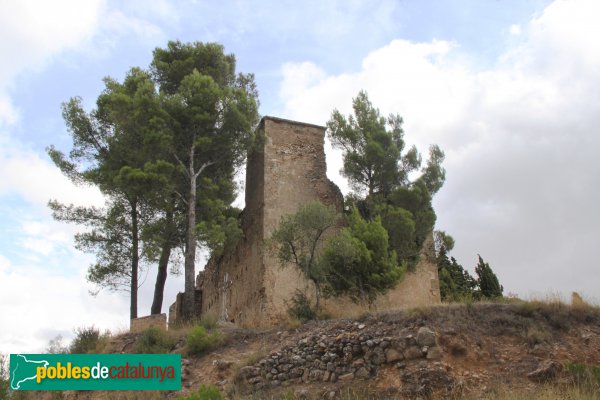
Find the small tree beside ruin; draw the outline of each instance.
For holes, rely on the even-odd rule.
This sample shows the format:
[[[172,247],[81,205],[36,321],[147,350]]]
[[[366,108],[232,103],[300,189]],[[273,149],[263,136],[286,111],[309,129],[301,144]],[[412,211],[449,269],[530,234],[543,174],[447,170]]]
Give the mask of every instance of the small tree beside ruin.
[[[319,263],[326,274],[325,281],[328,294],[337,295],[348,295],[353,301],[362,303],[364,305],[372,303],[378,295],[384,293],[395,286],[400,281],[407,267],[398,263],[396,252],[388,246],[388,234],[379,217],[369,221],[362,218],[357,209],[353,208],[347,218],[348,226],[342,230],[340,234],[328,240]]]
[[[326,274],[318,256],[318,246],[325,232],[336,225],[338,219],[335,209],[326,206],[319,202],[311,202],[302,207],[297,213],[283,217],[279,226],[273,233],[272,238],[279,247],[277,255],[283,267],[293,264],[297,266],[307,280],[312,282],[315,287],[316,312],[319,313],[322,287]]]
[[[283,266],[296,265],[307,280],[313,282],[315,289],[315,313],[318,314],[321,306],[320,301],[323,294],[330,296],[348,295],[353,301],[365,304],[370,303],[380,294],[395,286],[403,276],[406,266],[398,263],[395,251],[389,247],[387,231],[382,224],[380,218],[370,221],[363,219],[354,207],[347,217],[347,227],[325,241],[323,236],[325,232],[336,225],[339,219],[334,209],[317,202],[312,202],[303,207],[295,214],[284,217],[276,231],[272,234],[272,239],[278,246],[278,257]],[[307,300],[302,293],[297,293],[292,299],[293,306],[305,309]]]

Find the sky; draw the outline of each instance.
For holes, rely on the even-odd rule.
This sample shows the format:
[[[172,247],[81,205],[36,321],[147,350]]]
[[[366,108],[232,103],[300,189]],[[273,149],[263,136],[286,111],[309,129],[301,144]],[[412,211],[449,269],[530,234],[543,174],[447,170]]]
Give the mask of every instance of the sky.
[[[92,110],[106,75],[121,81],[131,66],[148,67],[155,47],[165,47],[169,40],[218,42],[237,57],[238,71],[255,73],[263,114],[324,125],[335,108],[348,115],[353,99],[362,88],[383,114],[398,113],[403,117],[406,143],[417,146],[425,157],[429,144],[438,144],[445,152],[446,183],[433,200],[438,218],[436,228],[451,234],[457,242],[451,254],[472,273],[479,253],[497,274],[507,293],[525,298],[561,295],[566,299],[575,290],[594,303],[600,300],[600,266],[594,256],[600,237],[600,157],[600,24],[600,2],[593,0],[549,0],[261,1],[212,1],[0,0],[0,257],[0,353],[43,351],[50,340],[60,334],[68,342],[75,328],[91,325],[116,332],[128,329],[128,294],[104,292],[92,297],[84,275],[95,257],[75,250],[72,236],[83,228],[54,222],[46,203],[51,199],[82,205],[103,205],[102,195],[94,188],[73,186],[51,162],[44,149],[51,144],[66,152],[73,145],[61,115],[61,102],[80,95],[87,110]],[[347,193],[348,184],[340,174],[341,155],[327,146],[328,176]],[[149,315],[155,270],[151,268],[139,296],[139,315]],[[167,310],[184,283],[181,277],[168,277],[163,310]],[[205,262],[202,256],[196,264],[199,271]]]

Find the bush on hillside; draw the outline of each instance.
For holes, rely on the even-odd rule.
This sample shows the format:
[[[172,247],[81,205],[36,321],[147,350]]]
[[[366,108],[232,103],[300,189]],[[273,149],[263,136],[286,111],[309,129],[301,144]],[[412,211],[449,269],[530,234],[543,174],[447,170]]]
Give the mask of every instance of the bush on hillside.
[[[197,391],[192,393],[185,397],[180,397],[179,400],[222,400],[223,396],[218,387],[211,385],[202,385]]]
[[[85,327],[76,328],[74,332],[76,336],[73,340],[69,348],[69,352],[72,354],[84,354],[96,352],[102,347],[111,334],[108,331],[102,335],[99,329],[93,326]]]
[[[209,333],[207,331],[203,326],[199,325],[193,328],[190,332],[187,337],[187,350],[189,354],[200,355],[218,342],[220,336],[218,332],[216,331]]]
[[[171,352],[175,345],[175,340],[164,331],[155,327],[150,327],[144,331],[138,340],[135,346],[135,351],[139,353],[148,354],[158,354]]]
[[[288,305],[288,313],[291,317],[296,319],[303,323],[307,321],[316,319],[316,312],[312,307],[310,301],[306,295],[306,294],[299,290],[296,290]]]

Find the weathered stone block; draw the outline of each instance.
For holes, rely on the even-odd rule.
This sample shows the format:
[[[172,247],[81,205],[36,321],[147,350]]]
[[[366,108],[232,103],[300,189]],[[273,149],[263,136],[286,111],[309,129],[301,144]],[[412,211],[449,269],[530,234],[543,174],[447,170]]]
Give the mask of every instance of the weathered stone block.
[[[152,327],[157,328],[163,330],[167,330],[167,316],[164,312],[163,314],[153,315],[132,319],[130,325],[130,333],[138,333]]]
[[[439,347],[435,346],[437,347],[432,347],[427,350],[427,354],[426,358],[430,360],[438,360],[442,358],[442,353]]]
[[[430,329],[426,327],[422,327],[418,330],[416,339],[419,346],[424,346],[431,347],[435,346],[436,343],[435,332]]]
[[[423,353],[421,349],[420,348],[415,346],[411,346],[405,350],[404,355],[405,359],[409,360],[423,357]]]
[[[404,359],[404,355],[400,352],[392,348],[388,348],[385,353],[386,362],[390,363],[392,362],[399,361]]]

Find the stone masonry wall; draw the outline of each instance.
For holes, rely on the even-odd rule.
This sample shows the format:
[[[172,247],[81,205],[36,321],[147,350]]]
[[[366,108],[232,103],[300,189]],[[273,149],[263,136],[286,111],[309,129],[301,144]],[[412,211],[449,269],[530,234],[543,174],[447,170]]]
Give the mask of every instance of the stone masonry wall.
[[[343,207],[343,197],[338,187],[327,178],[324,145],[325,127],[269,117],[264,117],[258,129],[262,139],[256,149],[249,154],[246,172],[246,204],[242,217],[243,238],[238,244],[235,250],[218,258],[211,259],[197,278],[197,286],[201,295],[201,313],[214,315],[220,319],[248,327],[268,327],[276,324],[287,318],[287,304],[297,289],[306,290],[310,296],[314,292],[297,267],[292,265],[282,268],[274,250],[267,248],[269,239],[284,215],[293,214],[306,203],[317,200],[335,207],[341,214]],[[437,269],[433,258],[432,237],[423,248],[420,261],[413,272],[408,272],[398,286],[380,298],[371,306],[370,311],[388,310],[439,303],[440,299]],[[364,307],[354,303],[347,297],[329,299],[324,302],[324,308],[334,317],[361,315],[366,311]],[[328,234],[336,233],[334,228]]]
[[[437,344],[436,333],[427,327],[416,329],[384,329],[379,326],[370,326],[357,322],[349,322],[332,332],[324,332],[302,338],[298,342],[271,353],[255,364],[241,368],[240,373],[248,392],[265,388],[296,383],[349,381],[354,379],[369,380],[376,376],[380,368],[387,364],[393,364],[399,369],[404,369],[410,363],[417,361],[425,362],[429,361],[436,362],[442,358],[443,354]],[[444,386],[450,386],[450,379],[443,373]]]
[[[165,312],[161,314],[153,315],[132,319],[131,318],[130,325],[130,333],[138,333],[143,331],[149,328],[157,328],[163,330],[167,330],[167,316]]]
[[[269,117],[264,117],[258,129],[262,137],[261,146],[249,154],[246,172],[246,205],[242,218],[244,237],[234,251],[219,258],[210,260],[202,273],[198,275],[197,286],[202,290],[202,314],[214,314],[220,319],[251,327],[269,326],[280,321],[286,314],[286,302],[297,288],[304,288],[304,280],[297,269],[293,267],[283,269],[273,253],[265,247],[265,243],[279,223],[282,216],[294,213],[303,205],[311,201],[319,200],[325,204],[334,206],[341,213],[344,198],[337,187],[327,179],[324,149],[324,127]]]
[[[326,177],[326,162],[324,150],[325,127],[297,123],[276,119],[266,119],[265,161],[265,183],[264,232],[265,238],[269,238],[278,226],[283,216],[294,213],[305,204],[318,200],[326,205],[334,206],[340,214],[343,208],[343,197],[338,187]],[[298,268],[294,266],[281,267],[280,263],[273,251],[265,252],[265,281],[267,309],[272,311],[269,316],[269,325],[278,322],[282,317],[287,318],[287,303],[297,289],[305,289],[307,283]]]

